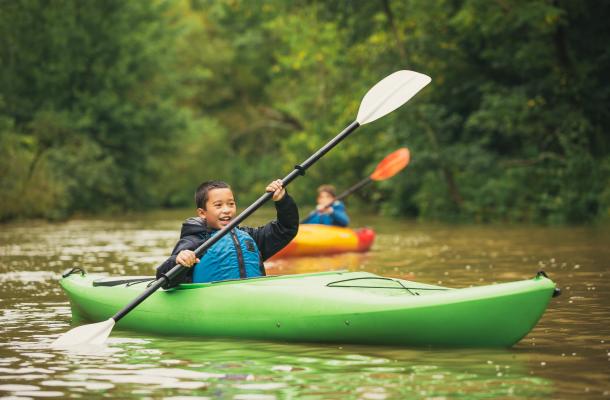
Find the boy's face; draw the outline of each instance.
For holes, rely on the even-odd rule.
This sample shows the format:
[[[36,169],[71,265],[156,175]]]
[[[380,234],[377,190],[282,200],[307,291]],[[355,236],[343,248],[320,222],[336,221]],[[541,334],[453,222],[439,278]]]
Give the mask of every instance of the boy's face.
[[[335,197],[330,194],[330,193],[323,191],[318,193],[317,200],[317,204],[321,206],[327,206],[331,204],[335,201]]]
[[[198,208],[197,211],[198,215],[202,218],[206,218],[208,226],[214,229],[220,229],[229,224],[236,214],[236,204],[231,189],[227,188],[218,188],[208,191],[208,199],[205,205],[206,209]]]

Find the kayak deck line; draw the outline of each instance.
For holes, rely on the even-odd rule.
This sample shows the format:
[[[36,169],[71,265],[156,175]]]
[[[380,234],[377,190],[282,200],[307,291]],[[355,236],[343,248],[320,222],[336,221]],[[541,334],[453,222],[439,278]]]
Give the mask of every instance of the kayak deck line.
[[[421,286],[405,285],[401,280],[393,278],[372,276],[366,276],[340,280],[327,283],[325,287],[338,288],[386,289],[402,290],[407,292],[412,295],[421,295],[412,290],[455,290],[450,288],[429,285]],[[256,280],[287,278],[291,279],[298,278],[321,276],[332,274],[339,274],[349,272],[346,270],[341,270],[337,271],[329,271],[314,273],[310,273],[286,275],[271,275],[247,278],[241,278],[222,281],[216,281],[201,283],[184,283],[172,288],[166,289],[166,291],[175,290],[182,290],[197,289],[230,282],[237,283],[247,283]],[[126,287],[143,283],[155,281],[155,277],[151,276],[128,276],[120,278],[104,277],[92,281],[92,287],[99,287],[101,286],[108,287],[124,285]],[[369,281],[372,280],[379,280],[393,283],[397,286],[353,285],[348,285],[347,282],[362,281]],[[415,283],[409,281],[403,282]],[[419,285],[425,285],[420,283]]]
[[[306,280],[311,278],[326,277],[330,275],[360,275],[353,277],[324,283],[319,282],[329,288],[364,289],[388,289],[400,290],[417,297],[422,294],[414,291],[427,291],[427,294],[437,295],[441,293],[431,293],[435,291],[441,292],[466,291],[473,289],[479,290],[486,287],[497,287],[530,281],[515,281],[490,285],[459,288],[452,288],[393,278],[379,276],[366,272],[351,272],[347,270],[338,270],[309,273],[282,275],[273,275],[199,283],[183,283],[171,288],[163,290],[162,292],[170,292],[217,287],[218,286],[262,283],[270,283],[280,280],[289,280],[298,284],[298,280]],[[140,290],[143,283],[154,281],[156,277],[148,276],[128,276],[119,278],[107,277],[100,277],[91,281],[92,287],[111,287],[122,286],[133,289],[134,293]],[[349,282],[357,282],[382,281],[395,284],[394,286],[385,286],[361,284],[348,285]],[[545,279],[550,280],[544,271],[539,271],[532,280]],[[560,290],[556,287],[552,297],[559,296]],[[95,275],[89,275],[83,271],[82,277],[86,276],[95,277]]]
[[[413,295],[421,295],[417,292],[412,292],[412,290],[452,290],[451,288],[437,287],[408,287],[403,284],[400,280],[391,278],[381,277],[357,277],[328,283],[326,286],[329,287],[359,288],[389,289],[405,290]],[[373,280],[376,279],[390,281],[398,284],[400,286],[374,286],[352,285],[340,285],[340,283],[350,282],[358,280]]]
[[[216,284],[231,282],[244,282],[259,279],[263,279],[287,277],[310,276],[315,276],[331,274],[348,272],[347,270],[343,270],[329,271],[289,275],[268,275],[256,277],[232,279],[221,281],[216,281],[201,283],[184,283],[173,289],[189,289]],[[122,285],[129,286],[137,284],[156,280],[156,277],[152,276],[136,276],[112,277],[102,276],[92,281],[92,286],[96,287],[101,286],[109,287]],[[76,272],[80,272],[81,276],[88,275],[86,271],[80,268],[76,267],[68,270],[62,274],[63,279]]]
[[[143,276],[139,277],[135,277],[113,278],[103,278],[96,280],[92,281],[92,287],[105,286],[117,286],[121,285],[130,286],[135,284],[147,282],[151,282],[156,280],[156,278],[152,276]]]
[[[327,271],[308,273],[284,275],[269,275],[254,277],[231,279],[221,281],[217,281],[198,283],[183,283],[171,289],[180,290],[186,290],[214,286],[239,284],[268,281],[273,281],[287,279],[297,279],[313,277],[319,277],[336,274],[340,275],[343,274],[350,273],[348,270],[342,269],[341,270]]]
[[[408,292],[413,295],[421,295],[416,292],[412,292],[412,290],[454,290],[450,288],[440,287],[426,287],[406,286],[398,279],[382,277],[356,277],[327,283],[325,287],[348,288],[391,289],[403,290]],[[137,277],[111,278],[101,278],[92,281],[92,287],[98,287],[102,286],[107,287],[124,285],[126,287],[142,283],[151,282],[157,278],[150,276]],[[398,286],[390,286],[352,285],[348,285],[344,283],[352,282],[359,280],[381,280],[394,283]],[[220,283],[225,281],[212,281],[206,285],[196,284],[182,284],[176,289],[194,289]],[[227,281],[245,281],[256,279],[266,279],[279,277],[284,275],[267,275],[269,276],[256,277],[241,279],[232,279]],[[294,277],[294,275],[288,275],[286,276]],[[310,274],[301,274],[304,275],[312,275]]]
[[[351,272],[347,270],[336,270],[310,273],[282,275],[273,275],[199,283],[183,283],[171,288],[163,290],[162,292],[169,292],[199,289],[228,285],[237,285],[261,283],[270,283],[280,280],[289,280],[298,284],[298,280],[306,280],[311,278],[326,277],[330,275],[360,275],[351,278],[328,282],[319,282],[325,286],[331,288],[362,289],[397,289],[418,297],[422,294],[413,291],[427,291],[434,295],[440,295],[431,291],[445,292],[479,290],[490,287],[498,288],[504,285],[512,285],[531,280],[500,283],[490,285],[459,288],[452,288],[393,278],[379,276],[366,272]],[[101,277],[90,281],[93,287],[110,287],[123,286],[136,292],[140,290],[143,283],[154,281],[156,277],[148,276],[129,276],[120,278],[106,277]],[[396,284],[395,286],[361,285],[348,285],[344,283],[359,281],[364,282],[372,280],[377,281],[383,281]],[[539,271],[532,280],[545,279],[551,281],[544,271]],[[560,292],[559,288],[554,288],[553,297],[558,296]],[[95,275],[89,275],[82,270],[81,277],[90,276],[92,279]]]

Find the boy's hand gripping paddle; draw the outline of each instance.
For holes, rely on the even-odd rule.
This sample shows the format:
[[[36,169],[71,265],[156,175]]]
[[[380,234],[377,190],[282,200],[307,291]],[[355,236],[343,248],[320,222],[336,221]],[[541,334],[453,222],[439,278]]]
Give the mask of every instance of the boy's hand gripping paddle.
[[[308,168],[360,126],[369,123],[390,113],[408,101],[432,80],[429,76],[413,71],[401,70],[390,75],[379,82],[368,91],[362,100],[356,119],[340,133],[302,163],[295,166],[294,170],[282,179],[284,188],[300,175],[303,175]],[[180,274],[184,266],[177,264],[168,273],[151,283],[146,290],[112,317],[105,321],[80,326],[72,329],[54,341],[51,347],[60,348],[67,348],[78,345],[89,344],[101,344],[106,340],[115,324],[158,289]],[[267,192],[242,212],[226,226],[196,249],[195,253],[199,257],[226,234],[237,226],[273,196],[272,192]]]

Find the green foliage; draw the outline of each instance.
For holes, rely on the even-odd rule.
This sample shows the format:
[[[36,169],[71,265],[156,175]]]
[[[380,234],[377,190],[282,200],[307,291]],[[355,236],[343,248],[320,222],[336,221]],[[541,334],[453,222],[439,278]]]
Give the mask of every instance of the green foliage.
[[[172,43],[177,34],[171,20],[164,16],[168,8],[162,3],[109,0],[102,2],[82,2],[75,0],[62,0],[49,3],[33,0],[1,3],[0,44],[2,102],[0,114],[14,122],[10,135],[17,135],[26,146],[11,145],[10,152],[19,159],[20,167],[11,174],[2,176],[3,181],[17,181],[21,191],[2,195],[14,199],[16,195],[23,204],[1,210],[0,220],[23,215],[50,217],[81,211],[89,212],[102,210],[135,208],[157,204],[156,200],[150,198],[150,191],[156,182],[152,173],[161,156],[166,155],[167,143],[186,126],[185,112],[177,107],[176,77],[172,75]],[[53,189],[39,193],[41,181]],[[41,203],[32,209],[29,203]]]
[[[488,222],[582,223],[610,216],[609,70],[610,52],[606,19],[610,6],[600,2],[445,0],[314,1],[302,0],[209,0],[133,2],[110,0],[100,2],[23,0],[18,2],[0,2],[0,210],[0,220],[21,217],[59,218],[75,212],[95,212],[157,207],[192,206],[192,191],[202,179],[224,179],[233,185],[241,207],[260,195],[270,180],[284,175],[353,121],[363,94],[381,78],[398,69],[413,69],[430,75],[434,81],[403,108],[359,130],[294,183],[290,190],[304,207],[313,203],[317,185],[331,182],[341,191],[368,175],[385,155],[399,147],[409,146],[413,158],[407,169],[390,181],[372,184],[349,198],[349,208],[428,219]]]

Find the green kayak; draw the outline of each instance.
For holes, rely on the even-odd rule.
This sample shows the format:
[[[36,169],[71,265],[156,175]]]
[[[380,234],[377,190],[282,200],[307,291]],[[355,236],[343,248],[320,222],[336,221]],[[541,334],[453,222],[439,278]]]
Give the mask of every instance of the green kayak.
[[[410,346],[508,347],[516,343],[530,332],[542,315],[555,291],[555,285],[542,271],[534,279],[468,288],[454,289],[375,275],[369,272],[338,272],[277,276],[200,284],[183,284],[172,290],[158,290],[118,323],[118,328],[159,334],[207,337],[226,337],[288,341],[350,343]],[[141,293],[153,278],[147,277],[127,277],[105,278],[84,273],[72,273],[59,281],[70,300],[74,320],[95,322],[107,319]]]

